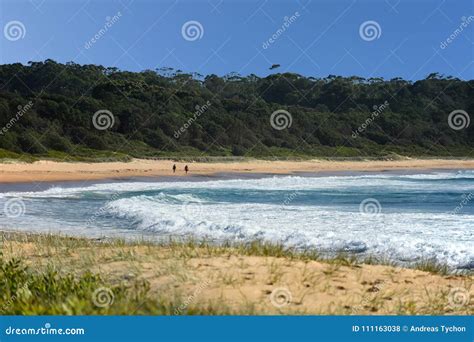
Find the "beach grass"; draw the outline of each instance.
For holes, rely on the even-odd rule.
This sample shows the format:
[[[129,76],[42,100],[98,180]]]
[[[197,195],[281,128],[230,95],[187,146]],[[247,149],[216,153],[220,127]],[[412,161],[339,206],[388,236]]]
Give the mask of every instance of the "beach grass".
[[[96,150],[84,147],[78,147],[71,153],[61,151],[51,150],[38,154],[15,152],[0,148],[0,163],[11,163],[16,162],[31,163],[36,161],[45,160],[63,162],[83,162],[92,163],[115,162],[130,162],[134,158],[156,160],[172,160],[178,162],[221,163],[230,163],[259,160],[266,161],[304,161],[316,159],[326,161],[396,161],[414,158],[422,160],[440,159],[453,160],[468,160],[470,154],[463,150],[459,153],[447,154],[413,153],[389,149],[379,153],[359,153],[357,149],[320,147],[320,149],[298,154],[291,150],[280,148],[269,148],[266,154],[248,154],[241,156],[233,155],[229,152],[216,154],[204,154],[200,151],[192,149],[188,150],[168,152],[149,150],[142,151],[138,154],[132,151],[119,152],[104,150]],[[345,149],[350,151],[344,154]]]
[[[164,240],[159,242],[142,239],[131,241],[116,239],[92,239],[69,237],[56,234],[32,234],[13,232],[2,232],[1,239],[0,279],[0,314],[42,315],[46,314],[87,315],[91,314],[108,315],[150,314],[155,315],[216,315],[237,314],[246,315],[291,314],[472,314],[474,310],[470,296],[474,286],[473,274],[456,275],[430,259],[414,266],[420,269],[402,268],[375,258],[360,259],[347,254],[341,254],[328,258],[314,251],[301,251],[265,242],[215,244],[208,241],[186,240]]]

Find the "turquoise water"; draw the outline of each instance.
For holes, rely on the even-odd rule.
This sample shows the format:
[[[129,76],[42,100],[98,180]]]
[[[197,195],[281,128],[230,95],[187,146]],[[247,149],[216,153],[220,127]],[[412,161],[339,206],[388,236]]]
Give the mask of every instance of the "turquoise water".
[[[36,190],[23,188],[7,189],[0,193],[0,207],[5,209],[0,217],[0,228],[34,231],[48,231],[93,237],[106,236],[139,237],[190,236],[217,241],[249,241],[261,239],[299,248],[316,248],[324,253],[331,254],[342,251],[364,255],[371,254],[384,257],[400,263],[410,263],[425,258],[433,258],[457,268],[474,268],[474,171],[461,171],[454,170],[419,174],[381,173],[315,176],[273,176],[260,178],[183,180],[161,181],[122,181],[82,185],[78,183],[44,186]]]

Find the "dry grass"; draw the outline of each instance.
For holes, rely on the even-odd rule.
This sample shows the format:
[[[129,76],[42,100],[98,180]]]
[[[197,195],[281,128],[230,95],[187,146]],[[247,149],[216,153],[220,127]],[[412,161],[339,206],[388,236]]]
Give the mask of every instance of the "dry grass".
[[[392,265],[374,265],[374,258],[363,263],[351,257],[341,255],[331,259],[323,260],[314,252],[303,253],[286,249],[282,246],[260,243],[219,246],[200,241],[152,243],[148,241],[127,242],[120,240],[101,241],[60,236],[11,233],[3,233],[1,241],[1,248],[4,261],[19,259],[28,267],[32,275],[41,275],[51,269],[63,276],[73,276],[79,279],[90,272],[100,278],[95,285],[86,283],[87,289],[102,285],[118,290],[117,300],[108,308],[95,308],[89,298],[78,298],[83,309],[73,308],[72,313],[119,314],[341,314],[437,314],[474,314],[474,307],[471,300],[458,306],[452,295],[456,291],[461,294],[461,299],[473,292],[474,277],[470,275],[446,275],[446,269],[434,263],[425,262],[420,265],[424,270],[400,268]],[[272,304],[272,298],[282,305]]]

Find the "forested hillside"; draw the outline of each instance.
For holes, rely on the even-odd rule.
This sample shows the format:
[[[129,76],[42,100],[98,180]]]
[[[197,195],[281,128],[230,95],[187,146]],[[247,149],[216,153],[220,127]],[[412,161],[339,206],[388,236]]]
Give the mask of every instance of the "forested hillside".
[[[312,78],[290,73],[275,74],[262,78],[252,75],[245,77],[235,74],[225,76],[189,74],[166,68],[136,72],[129,72],[95,65],[61,64],[48,59],[44,62],[31,62],[27,65],[13,64],[0,66],[0,150],[5,155],[26,154],[40,156],[95,156],[108,155],[112,152],[133,156],[200,155],[228,155],[269,157],[278,156],[378,156],[393,153],[408,155],[472,156],[474,144],[474,124],[468,125],[470,116],[448,117],[456,109],[474,115],[474,80],[466,81],[433,74],[422,80],[412,82],[397,78],[391,80],[330,76],[323,78]]]

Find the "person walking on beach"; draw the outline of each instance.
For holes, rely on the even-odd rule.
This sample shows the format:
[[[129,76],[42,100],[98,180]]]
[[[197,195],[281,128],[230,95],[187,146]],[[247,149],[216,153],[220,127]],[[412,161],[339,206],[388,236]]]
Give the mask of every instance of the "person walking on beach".
[[[186,174],[188,173],[189,169],[187,165],[186,165],[184,169]]]
[[[172,168],[173,169],[173,173],[177,172],[176,171],[176,167],[177,169],[176,164],[174,164]]]

